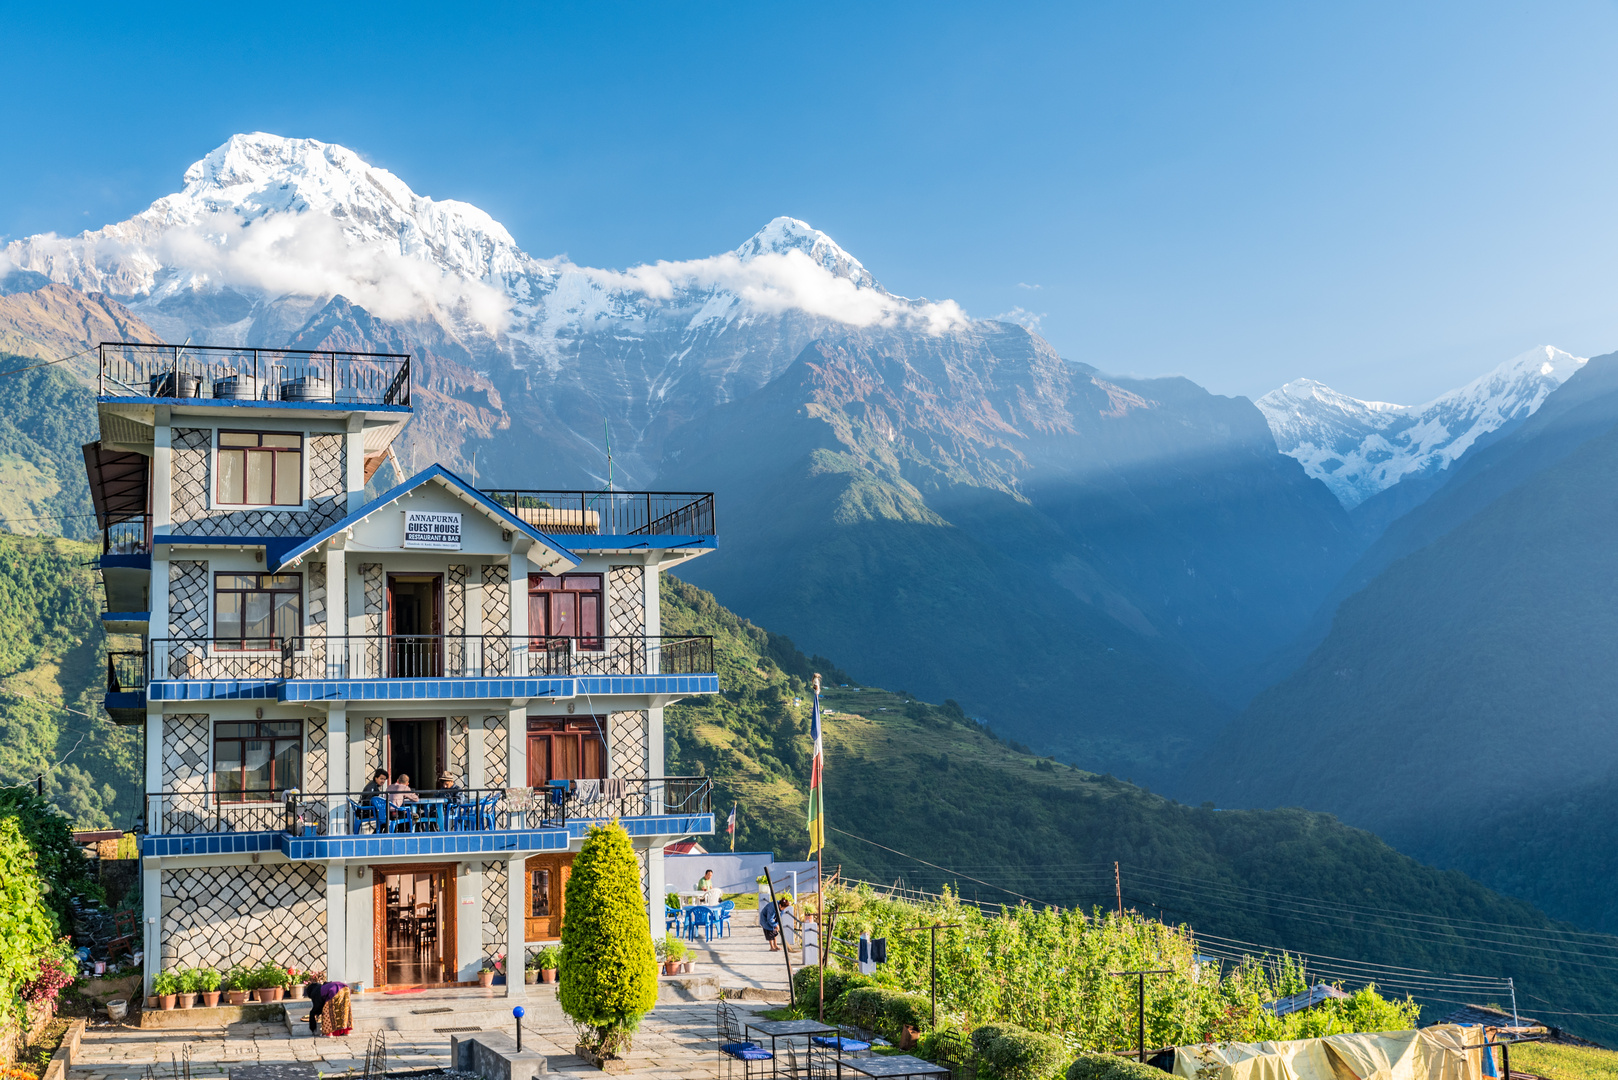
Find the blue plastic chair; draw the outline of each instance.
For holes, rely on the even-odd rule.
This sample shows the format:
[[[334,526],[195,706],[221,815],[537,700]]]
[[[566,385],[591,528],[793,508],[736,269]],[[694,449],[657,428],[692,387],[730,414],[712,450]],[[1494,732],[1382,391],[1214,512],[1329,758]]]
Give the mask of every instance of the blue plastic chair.
[[[735,902],[730,900],[722,900],[719,906],[718,917],[720,936],[724,937],[731,932],[731,915],[735,907]]]
[[[374,808],[353,799],[347,799],[352,827],[355,834],[359,833],[363,822],[368,821],[372,822],[374,833],[376,820]]]
[[[500,793],[493,793],[479,800],[476,811],[477,829],[482,830],[493,830],[495,826],[495,809],[501,797]]]
[[[408,804],[401,806],[393,806],[386,796],[376,795],[370,799],[370,808],[376,824],[375,831],[379,833],[385,831],[391,833],[401,831],[409,831],[411,816]],[[399,828],[402,822],[405,828]]]
[[[696,932],[699,927],[704,931],[705,939],[711,942],[713,934],[713,928],[718,916],[706,906],[695,906],[687,910],[687,924],[688,936],[690,940],[696,940]]]

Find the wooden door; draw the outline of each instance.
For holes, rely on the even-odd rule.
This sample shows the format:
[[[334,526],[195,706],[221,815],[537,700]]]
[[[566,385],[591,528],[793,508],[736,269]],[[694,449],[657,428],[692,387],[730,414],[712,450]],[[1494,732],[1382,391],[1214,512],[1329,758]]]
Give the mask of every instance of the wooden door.
[[[404,898],[390,896],[391,882],[405,875],[430,875],[437,880],[437,901],[426,914],[434,918],[434,940],[430,945],[423,940],[418,957],[418,969],[431,968],[430,977],[409,986],[457,982],[456,929],[457,905],[455,865],[449,864],[435,865],[373,866],[369,869],[373,899],[373,985],[379,988],[400,984],[389,979],[389,931],[391,911]]]
[[[539,941],[553,941],[559,939],[564,916],[565,889],[574,858],[573,853],[534,855],[525,862],[525,939],[530,942]]]

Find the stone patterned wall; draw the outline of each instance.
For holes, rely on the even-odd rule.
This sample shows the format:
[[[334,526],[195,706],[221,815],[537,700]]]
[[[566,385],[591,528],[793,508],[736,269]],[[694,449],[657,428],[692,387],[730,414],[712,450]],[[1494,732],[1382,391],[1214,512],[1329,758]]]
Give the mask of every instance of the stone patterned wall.
[[[224,970],[236,963],[256,964],[268,960],[305,969],[324,968],[326,950],[326,903],[324,869],[322,865],[286,864],[188,868],[161,872],[162,920],[160,931],[163,969],[207,966]]]
[[[495,564],[482,564],[481,594],[483,646],[483,675],[488,676],[500,676],[508,673],[510,644],[507,635],[511,635],[509,570],[507,566]]]
[[[507,863],[502,861],[482,863],[483,894],[482,899],[482,942],[483,956],[490,959],[504,952],[508,936],[507,917]]]
[[[327,632],[327,563],[310,563],[307,584],[307,607],[305,619],[305,634],[310,637],[324,637]]]
[[[507,786],[508,758],[507,728],[509,717],[505,715],[490,715],[485,717],[484,736],[484,787],[489,788],[503,788]]]
[[[164,716],[163,733],[162,787],[163,792],[202,792],[207,790],[211,732],[210,718],[208,714],[178,714]]]
[[[328,720],[324,714],[315,714],[304,720],[304,774],[302,790],[306,792],[322,792],[327,790],[329,773],[330,747]],[[340,785],[339,790],[344,789],[345,785]]]
[[[451,771],[455,773],[462,787],[467,786],[469,766],[469,716],[450,716],[449,721],[448,739],[449,749],[449,766]]]
[[[612,775],[623,777],[644,777],[649,775],[650,761],[649,712],[645,710],[610,713],[608,721],[609,749]]]
[[[171,518],[175,534],[215,536],[242,535],[310,536],[341,519],[346,511],[346,437],[335,434],[318,434],[305,438],[305,453],[309,459],[306,510],[272,509],[211,509],[209,503],[213,480],[211,473],[213,429],[175,427],[172,432]]]
[[[365,634],[375,638],[383,633],[382,625],[385,597],[385,582],[382,565],[378,563],[365,563],[359,565],[359,572],[363,583],[364,595]]]
[[[647,633],[644,588],[644,566],[611,566],[608,577],[608,634],[612,636],[639,636]]]
[[[371,774],[377,769],[384,767],[383,738],[385,731],[385,719],[378,717],[366,717],[365,722],[365,749],[366,757],[363,778],[364,783],[369,783]]]
[[[168,637],[184,639],[206,639],[211,637],[211,594],[208,561],[176,560],[169,564],[169,612]],[[171,645],[167,655],[167,668],[169,678],[184,678],[200,675],[207,666],[207,646],[201,642],[190,645]],[[162,663],[161,657],[154,662]]]
[[[457,635],[466,633],[466,586],[468,574],[468,566],[451,564],[447,570],[445,605],[445,633],[449,635]]]
[[[651,900],[651,886],[649,850],[635,849],[635,855],[639,871],[643,895],[643,903],[649,908]]]

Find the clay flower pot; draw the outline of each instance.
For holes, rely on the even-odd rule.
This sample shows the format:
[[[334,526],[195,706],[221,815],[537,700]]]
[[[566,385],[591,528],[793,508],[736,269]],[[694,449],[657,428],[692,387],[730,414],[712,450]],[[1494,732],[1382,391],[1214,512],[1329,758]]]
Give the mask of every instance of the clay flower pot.
[[[490,971],[480,971],[478,976],[480,986],[485,987],[489,987],[493,985],[494,972]]]
[[[177,997],[174,993],[167,995],[158,995],[159,1007],[163,1010],[171,1010],[175,1008]]]
[[[217,1006],[221,995],[220,991],[208,991],[200,993],[203,1006],[210,1008]]]
[[[277,1002],[281,999],[282,993],[282,987],[267,987],[256,989],[255,994],[258,1001],[262,1003],[270,1003]]]
[[[531,985],[537,983],[538,973],[536,969],[527,969],[524,973],[525,984]]]
[[[544,983],[554,984],[557,980],[557,969],[551,968],[549,969],[542,969],[539,971],[540,981]]]
[[[246,990],[231,990],[226,992],[227,1003],[232,1006],[240,1006],[248,1003],[250,992]]]
[[[680,973],[680,962],[673,960],[666,960],[663,965],[664,974],[672,976]]]
[[[187,1009],[195,1007],[197,995],[195,992],[185,992],[177,995],[178,999],[178,1008]]]

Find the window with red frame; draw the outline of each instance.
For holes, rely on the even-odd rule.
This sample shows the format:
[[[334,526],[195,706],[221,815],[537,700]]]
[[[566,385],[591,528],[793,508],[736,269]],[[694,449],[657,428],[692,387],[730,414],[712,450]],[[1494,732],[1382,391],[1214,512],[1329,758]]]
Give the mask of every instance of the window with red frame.
[[[597,650],[602,649],[603,619],[602,575],[584,574],[553,575],[529,574],[529,633],[536,637],[569,637],[579,639],[578,648]]]
[[[302,435],[296,434],[259,432],[219,431],[217,457],[217,503],[227,505],[302,505]]]
[[[262,650],[279,647],[282,640],[302,637],[301,594],[301,574],[229,573],[222,572],[215,575],[215,604],[214,641],[216,649]]]
[[[598,722],[590,719],[554,720],[529,719],[528,724],[528,783],[531,788],[543,786],[550,780],[601,779],[606,777],[605,750],[599,735],[601,729]]]

